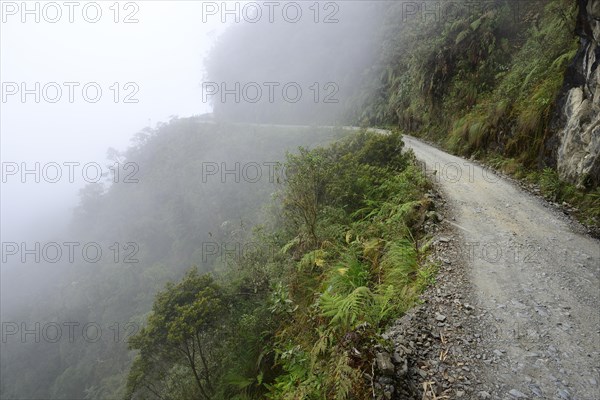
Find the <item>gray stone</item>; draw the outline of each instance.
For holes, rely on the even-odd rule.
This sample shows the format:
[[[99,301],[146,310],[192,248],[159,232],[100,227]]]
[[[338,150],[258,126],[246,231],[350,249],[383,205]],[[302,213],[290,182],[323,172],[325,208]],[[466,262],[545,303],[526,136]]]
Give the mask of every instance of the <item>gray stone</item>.
[[[426,215],[427,219],[437,222],[441,222],[443,219],[443,218],[440,214],[435,211],[428,211]]]
[[[386,352],[380,352],[376,354],[376,361],[378,369],[379,369],[383,374],[390,375],[394,373],[394,368],[395,368],[391,360],[391,359],[390,355]]]
[[[600,0],[588,0],[586,9],[581,11],[581,26],[577,29],[577,33],[581,38],[581,44],[573,62],[573,66],[562,90],[557,103],[559,107],[557,115],[553,124],[557,130],[557,140],[556,159],[557,169],[561,178],[581,186],[594,186],[600,183],[600,69],[597,58],[600,39],[600,25],[597,21],[597,15],[600,8]]]
[[[558,395],[559,395],[561,399],[567,400],[571,400],[571,398],[570,394],[567,390],[561,389],[558,391]]]
[[[397,351],[396,350],[393,354],[393,362],[399,365],[403,364],[406,359]]]
[[[533,384],[529,386],[531,390],[536,396],[541,397],[543,397],[543,394],[541,390],[538,385]]]
[[[511,389],[509,392],[509,394],[515,398],[527,398],[527,396],[523,393],[518,390],[514,389]]]
[[[405,376],[408,372],[408,366],[407,359],[404,359],[402,366],[398,369],[397,373],[399,377]]]

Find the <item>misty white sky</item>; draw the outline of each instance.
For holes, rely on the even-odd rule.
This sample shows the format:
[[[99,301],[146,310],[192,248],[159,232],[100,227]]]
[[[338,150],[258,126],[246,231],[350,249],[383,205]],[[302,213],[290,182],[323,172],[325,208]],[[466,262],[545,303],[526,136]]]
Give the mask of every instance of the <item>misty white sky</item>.
[[[97,23],[86,22],[82,16],[82,8],[87,2],[79,2],[73,13],[74,23],[68,21],[69,8],[61,6],[62,18],[56,23],[47,23],[42,12],[45,2],[27,2],[33,10],[34,3],[39,3],[41,20],[36,24],[34,15],[27,15],[25,24],[21,21],[22,10],[11,16],[6,3],[21,7],[22,2],[3,2],[3,20],[0,26],[0,80],[5,86],[8,82],[25,83],[32,89],[37,81],[41,87],[50,82],[56,82],[62,87],[62,98],[52,105],[42,97],[38,105],[33,95],[28,95],[24,104],[19,93],[2,99],[0,103],[1,154],[2,162],[32,163],[65,162],[96,162],[104,166],[107,147],[125,150],[133,134],[152,123],[168,120],[171,115],[185,117],[210,111],[209,105],[202,103],[201,90],[204,57],[218,35],[226,27],[217,17],[202,23],[202,1],[139,1],[125,8],[126,2],[119,2],[119,23],[114,22],[113,1],[98,1],[103,14]],[[28,176],[28,183],[23,184],[19,175],[8,177],[8,183],[2,183],[2,241],[15,240],[22,230],[49,228],[57,221],[63,220],[76,202],[77,191],[86,183],[81,177],[81,171],[75,168],[75,183],[69,183],[65,177],[58,183],[33,183],[33,176]],[[83,99],[82,86],[90,82],[96,82],[102,90],[102,95],[96,104]],[[125,95],[132,92],[135,86],[123,87],[130,81],[140,89],[132,98],[140,101],[136,104],[122,102]],[[73,103],[69,103],[69,88],[62,82],[78,82],[80,86],[74,87]],[[110,89],[114,82],[118,83],[120,99],[118,103],[113,102],[115,90]],[[133,12],[137,23],[122,23],[123,19]],[[55,18],[55,10],[47,7],[48,18]],[[50,99],[55,97],[55,90],[50,88],[47,94]],[[88,9],[88,15],[94,18],[94,9]],[[90,97],[96,96],[93,87],[88,93]]]

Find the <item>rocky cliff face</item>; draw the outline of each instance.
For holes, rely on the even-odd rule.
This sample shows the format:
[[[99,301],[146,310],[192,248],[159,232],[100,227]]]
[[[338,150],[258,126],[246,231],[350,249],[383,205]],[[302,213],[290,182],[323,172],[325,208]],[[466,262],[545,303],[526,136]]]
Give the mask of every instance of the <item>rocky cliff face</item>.
[[[556,166],[561,177],[580,186],[595,187],[600,184],[600,48],[600,0],[579,0],[579,13],[577,22],[576,33],[580,38],[580,48],[572,64],[566,74],[565,84],[558,102],[558,119],[556,123],[557,133]]]

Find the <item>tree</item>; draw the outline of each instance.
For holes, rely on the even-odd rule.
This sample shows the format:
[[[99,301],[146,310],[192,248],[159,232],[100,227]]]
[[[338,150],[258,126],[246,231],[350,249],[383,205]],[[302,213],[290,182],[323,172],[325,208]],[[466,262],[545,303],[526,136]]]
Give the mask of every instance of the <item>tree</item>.
[[[146,327],[130,339],[129,348],[141,351],[135,361],[128,379],[127,397],[132,398],[152,396],[162,399],[179,398],[193,398],[212,399],[215,388],[215,380],[219,365],[214,355],[218,344],[217,340],[220,322],[226,314],[224,294],[220,286],[207,274],[199,275],[195,267],[188,272],[183,280],[177,284],[168,283],[164,291],[158,294]],[[183,382],[179,379],[173,379],[175,375],[185,376],[185,369],[193,377],[193,381]]]
[[[289,154],[286,172],[286,195],[284,199],[284,205],[287,216],[299,228],[301,233],[307,236],[308,247],[317,245],[319,241],[317,231],[317,221],[319,212],[322,206],[325,194],[324,189],[331,168],[327,169],[328,161],[319,149],[312,151],[300,147],[298,155]]]

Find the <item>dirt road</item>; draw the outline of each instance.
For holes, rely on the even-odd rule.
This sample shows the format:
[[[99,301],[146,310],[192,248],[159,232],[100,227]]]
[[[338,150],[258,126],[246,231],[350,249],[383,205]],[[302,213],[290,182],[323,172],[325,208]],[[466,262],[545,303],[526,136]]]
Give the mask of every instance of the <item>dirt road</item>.
[[[405,135],[405,143],[425,165],[428,171],[437,171],[434,176],[456,219],[449,222],[457,228],[462,255],[468,265],[467,275],[472,284],[472,292],[468,296],[488,317],[473,333],[483,336],[482,351],[493,352],[499,361],[482,365],[481,378],[493,391],[489,398],[600,399],[600,242],[584,234],[582,228],[541,199],[524,191],[513,183],[477,165],[439,150]]]

